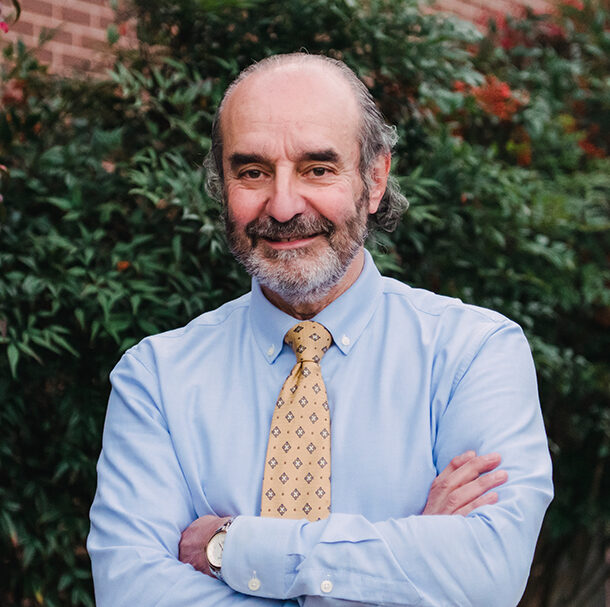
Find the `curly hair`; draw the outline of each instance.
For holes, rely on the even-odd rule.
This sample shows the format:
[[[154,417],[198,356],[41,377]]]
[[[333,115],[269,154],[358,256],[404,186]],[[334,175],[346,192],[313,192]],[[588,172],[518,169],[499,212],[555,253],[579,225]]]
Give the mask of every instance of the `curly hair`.
[[[391,154],[397,140],[396,128],[386,124],[369,91],[345,63],[322,55],[312,55],[300,52],[271,56],[251,65],[242,71],[227,89],[215,116],[212,128],[211,148],[204,161],[206,172],[206,190],[213,198],[224,203],[224,180],[222,163],[223,145],[221,126],[221,116],[227,100],[238,84],[254,73],[263,70],[286,64],[315,63],[331,67],[343,77],[353,90],[360,110],[361,118],[359,137],[359,147],[360,151],[359,170],[366,192],[370,189],[372,182],[371,168],[375,160],[381,155]],[[408,201],[401,192],[395,179],[390,175],[387,186],[376,213],[369,215],[368,226],[370,230],[381,229],[390,232],[395,229],[403,212],[408,208]]]

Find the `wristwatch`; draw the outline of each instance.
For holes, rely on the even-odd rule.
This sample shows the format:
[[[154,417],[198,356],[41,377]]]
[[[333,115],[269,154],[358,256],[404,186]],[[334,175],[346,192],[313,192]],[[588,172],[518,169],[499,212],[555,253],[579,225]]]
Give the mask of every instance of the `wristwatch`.
[[[206,549],[206,555],[209,565],[210,570],[216,577],[221,578],[220,574],[222,563],[222,558],[225,539],[227,534],[227,530],[234,520],[231,518],[220,527],[216,531],[209,540]]]

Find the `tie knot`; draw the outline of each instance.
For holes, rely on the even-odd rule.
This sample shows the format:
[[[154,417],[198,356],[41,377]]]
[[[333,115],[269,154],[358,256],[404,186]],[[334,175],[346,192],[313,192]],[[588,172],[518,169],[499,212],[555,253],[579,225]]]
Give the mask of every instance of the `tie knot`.
[[[311,361],[318,363],[324,355],[332,343],[332,337],[329,331],[322,325],[314,321],[301,321],[290,329],[286,334],[284,340],[294,351],[298,362]]]

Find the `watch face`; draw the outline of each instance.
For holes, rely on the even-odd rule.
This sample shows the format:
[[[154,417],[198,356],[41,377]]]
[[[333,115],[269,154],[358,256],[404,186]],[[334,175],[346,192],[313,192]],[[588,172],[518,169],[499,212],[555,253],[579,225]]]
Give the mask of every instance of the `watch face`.
[[[223,531],[214,535],[210,540],[207,546],[206,555],[210,566],[218,569],[221,567],[224,542],[227,533]]]

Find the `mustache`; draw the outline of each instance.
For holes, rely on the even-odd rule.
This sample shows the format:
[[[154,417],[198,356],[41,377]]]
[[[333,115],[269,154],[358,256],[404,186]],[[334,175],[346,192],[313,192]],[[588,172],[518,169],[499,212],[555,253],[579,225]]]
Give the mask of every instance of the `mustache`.
[[[248,223],[245,229],[246,234],[254,244],[261,238],[272,240],[305,238],[317,234],[322,234],[329,236],[333,234],[335,230],[334,224],[328,218],[297,215],[286,222],[280,222],[272,217],[264,217],[258,218]]]

